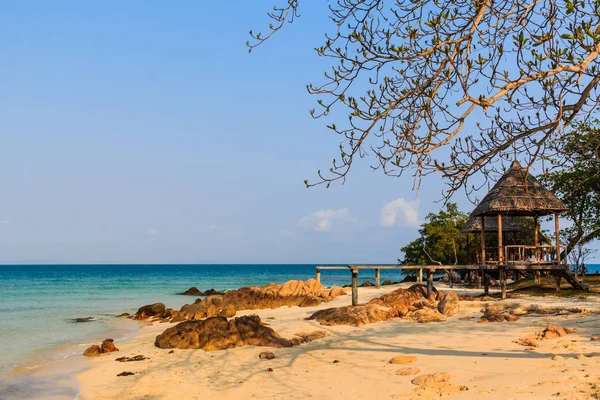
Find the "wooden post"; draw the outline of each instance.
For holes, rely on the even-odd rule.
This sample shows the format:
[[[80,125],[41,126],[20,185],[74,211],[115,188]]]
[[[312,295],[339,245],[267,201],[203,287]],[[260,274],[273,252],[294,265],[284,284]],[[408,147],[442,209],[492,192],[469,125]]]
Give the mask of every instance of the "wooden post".
[[[421,267],[418,271],[418,274],[417,283],[422,284],[423,282],[423,270]]]
[[[467,264],[471,264],[470,251],[470,244],[469,237],[470,235],[468,231],[466,234],[466,246],[467,260]]]
[[[482,271],[476,271],[477,275],[477,289],[481,289],[482,279],[483,281],[483,276],[484,272]]]
[[[501,213],[498,213],[498,256],[499,266],[502,266],[504,261],[503,247],[502,226],[502,217]]]
[[[560,291],[561,285],[562,275],[561,273],[557,273],[555,279],[556,277],[556,290],[557,292]]]
[[[381,269],[377,268],[375,270],[375,284],[377,288],[380,288],[380,270]]]
[[[427,296],[429,297],[433,291],[433,274],[431,268],[427,269]]]
[[[559,222],[559,218],[558,213],[555,213],[555,224],[556,244],[556,248],[557,254],[556,258],[557,260],[557,264],[561,264],[560,244],[560,237]]]
[[[504,267],[499,267],[499,274],[501,290],[501,298],[502,300],[506,299],[506,271]]]
[[[535,251],[535,255],[536,259],[540,259],[540,255],[538,255],[539,237],[539,223],[538,218],[536,215],[534,218],[534,239]]]
[[[489,295],[489,277],[485,271],[483,275],[484,285],[484,295]]]
[[[485,265],[487,261],[485,251],[485,217],[481,215],[481,260],[481,264]]]
[[[535,284],[541,284],[541,275],[540,271],[535,271]]]
[[[319,284],[321,281],[321,272],[320,268],[317,267],[316,272],[316,280]]]
[[[358,305],[358,269],[352,269],[352,306],[354,306]]]

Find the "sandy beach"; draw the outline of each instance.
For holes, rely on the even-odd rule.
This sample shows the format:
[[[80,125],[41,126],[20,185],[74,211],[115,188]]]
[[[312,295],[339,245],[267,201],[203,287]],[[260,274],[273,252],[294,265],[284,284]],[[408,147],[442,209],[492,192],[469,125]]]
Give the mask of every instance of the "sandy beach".
[[[422,324],[397,318],[360,327],[340,326],[321,326],[317,322],[304,319],[316,310],[350,305],[350,296],[341,296],[329,302],[315,307],[291,307],[243,312],[237,315],[256,314],[282,337],[291,338],[297,333],[324,330],[328,333],[325,338],[295,347],[278,349],[250,346],[211,352],[201,350],[161,349],[154,346],[155,337],[174,324],[142,321],[138,335],[131,340],[116,344],[121,351],[84,359],[87,369],[77,375],[81,388],[80,399],[200,399],[209,398],[232,399],[246,398],[383,399],[439,398],[540,399],[591,399],[600,395],[597,383],[600,378],[600,342],[590,340],[591,336],[600,333],[600,299],[593,297],[586,299],[570,299],[550,297],[526,297],[493,303],[497,305],[519,305],[523,308],[553,309],[560,308],[586,310],[562,315],[538,313],[525,315],[515,322],[477,323],[486,302],[460,301],[460,313],[444,322]],[[540,342],[540,346],[532,350],[512,342],[551,325],[558,325],[577,330],[564,337]],[[417,375],[447,373],[450,377],[449,382],[426,386],[410,383]],[[364,302],[408,284],[370,288],[360,288],[359,301]],[[406,365],[390,364],[390,359],[401,355],[416,356],[416,361]],[[144,361],[123,363],[115,361],[117,357],[140,355],[150,358]],[[259,359],[258,354],[266,349],[276,354],[273,360]],[[414,368],[414,375],[397,375],[401,368]],[[477,290],[454,289],[459,294],[480,294]],[[132,376],[117,377],[123,371],[134,372]],[[443,285],[435,285],[444,292],[449,290]]]

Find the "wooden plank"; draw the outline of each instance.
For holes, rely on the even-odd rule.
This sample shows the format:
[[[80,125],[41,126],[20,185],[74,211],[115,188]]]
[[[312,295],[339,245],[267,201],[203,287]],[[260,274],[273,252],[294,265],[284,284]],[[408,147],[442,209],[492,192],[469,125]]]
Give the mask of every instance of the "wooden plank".
[[[421,267],[418,271],[418,274],[417,283],[422,284],[423,280],[423,270]]]
[[[342,269],[348,269],[348,266],[317,266],[318,269],[325,270]]]
[[[354,306],[358,305],[358,269],[352,269],[352,306]]]
[[[375,270],[375,284],[377,288],[380,288],[380,269],[378,268],[376,269]]]

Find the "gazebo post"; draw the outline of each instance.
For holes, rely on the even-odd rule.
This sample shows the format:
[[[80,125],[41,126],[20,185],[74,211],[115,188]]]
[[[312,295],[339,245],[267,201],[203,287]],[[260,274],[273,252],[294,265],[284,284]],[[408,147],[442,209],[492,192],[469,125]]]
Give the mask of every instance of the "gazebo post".
[[[501,298],[502,300],[506,299],[506,270],[504,264],[504,253],[502,233],[502,214],[498,212],[498,260],[499,274],[501,290]]]
[[[560,237],[559,222],[559,218],[558,213],[555,213],[555,231],[556,239],[557,263],[559,264],[561,263],[560,244]]]
[[[538,248],[539,244],[539,223],[538,216],[534,216],[534,237],[535,253],[535,257],[538,261],[539,260],[541,256],[543,259],[543,255],[540,252]],[[541,280],[540,271],[535,271],[534,274],[534,280],[535,284],[541,284]]]
[[[485,244],[485,217],[481,215],[481,256],[480,263],[483,265],[487,264],[486,263]],[[486,275],[485,270],[482,270],[482,276],[484,283],[484,294],[487,295],[489,294],[489,283]]]
[[[555,226],[556,242],[557,260],[557,264],[560,265],[561,263],[560,235],[559,222],[559,217],[558,213],[555,213]],[[557,272],[556,279],[556,291],[560,291],[560,290],[562,275],[560,272]]]

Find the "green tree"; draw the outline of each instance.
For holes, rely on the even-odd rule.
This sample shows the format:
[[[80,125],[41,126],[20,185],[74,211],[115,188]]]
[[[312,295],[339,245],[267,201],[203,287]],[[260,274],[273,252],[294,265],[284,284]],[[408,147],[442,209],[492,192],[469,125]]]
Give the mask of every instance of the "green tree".
[[[578,117],[587,115],[600,104],[600,2],[596,0],[399,0],[387,2],[380,0],[338,0],[328,3],[332,31],[316,49],[317,54],[332,62],[320,83],[308,86],[308,91],[317,96],[317,108],[310,113],[316,118],[342,114],[346,116],[329,124],[329,128],[341,136],[340,154],[327,173],[318,171],[319,180],[304,182],[309,186],[345,180],[355,160],[369,153],[375,156],[373,167],[395,177],[407,170],[414,174],[415,185],[419,186],[423,175],[440,171],[448,183],[445,195],[449,197],[461,187],[469,192],[478,189],[467,183],[470,177],[481,172],[486,177],[497,169],[499,160],[511,161],[514,149],[531,166],[537,160],[548,156],[548,142],[561,139],[562,130]],[[250,51],[287,25],[298,20],[300,7],[306,0],[282,0],[269,14],[271,21],[267,34],[251,32]]]
[[[429,265],[439,263],[446,265],[459,264],[467,264],[466,235],[460,231],[468,219],[468,215],[459,211],[456,203],[448,202],[445,210],[440,210],[437,214],[431,213],[426,216],[426,222],[423,223],[419,231],[420,237],[400,249],[404,256],[400,263],[410,265]]]
[[[600,121],[596,120],[586,121],[579,121],[566,133],[558,140],[554,142],[556,156],[551,159],[552,169],[538,178],[563,201],[570,210],[563,215],[573,224],[561,231],[562,240],[567,246],[567,255],[573,251],[583,255],[590,253],[583,248],[591,242],[600,238]],[[573,259],[585,261],[585,257],[576,257]]]

